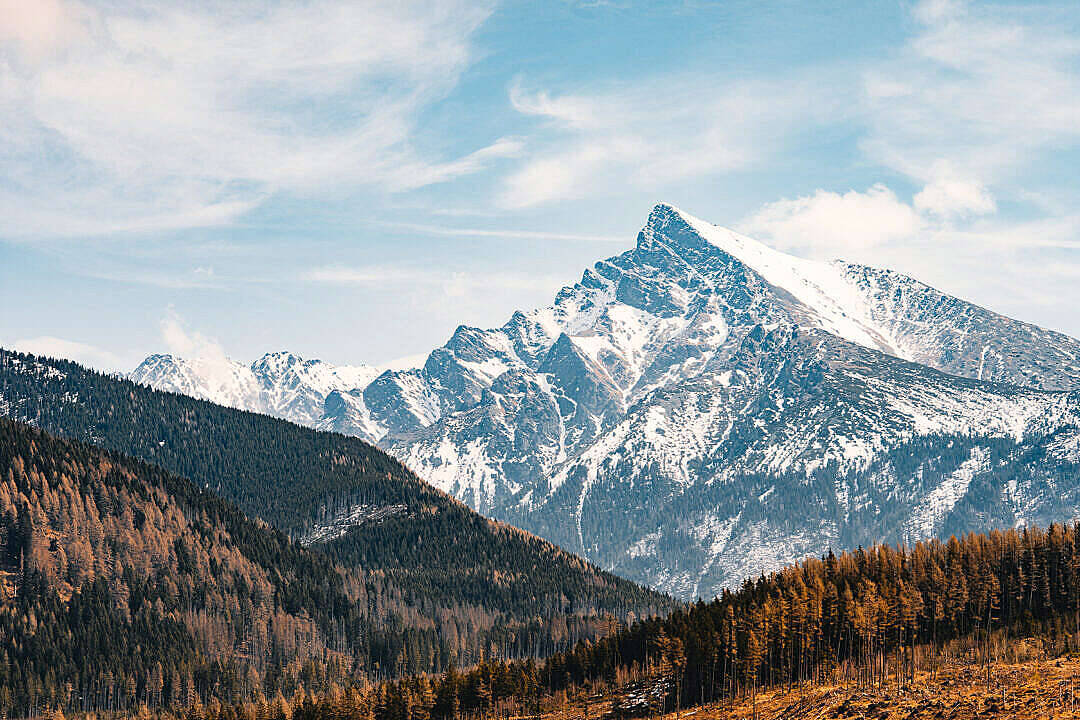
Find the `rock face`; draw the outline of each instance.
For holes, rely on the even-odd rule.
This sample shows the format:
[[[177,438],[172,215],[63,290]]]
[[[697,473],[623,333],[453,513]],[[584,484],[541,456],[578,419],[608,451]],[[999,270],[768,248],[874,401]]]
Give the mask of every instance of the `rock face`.
[[[521,525],[626,576],[682,596],[709,596],[744,579],[830,547],[903,540],[994,526],[1067,519],[1080,513],[1080,395],[1080,342],[966,303],[897,273],[842,262],[819,263],[789,256],[665,205],[656,206],[631,251],[598,263],[544,309],[515,313],[501,329],[461,328],[418,369],[367,376],[278,353],[212,381],[179,360],[154,355],[132,376],[138,380],[377,441],[431,483],[489,515]]]

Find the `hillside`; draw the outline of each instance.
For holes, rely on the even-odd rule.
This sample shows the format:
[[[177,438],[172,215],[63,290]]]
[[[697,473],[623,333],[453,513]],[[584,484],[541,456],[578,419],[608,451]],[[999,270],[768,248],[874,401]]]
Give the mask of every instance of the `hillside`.
[[[810,559],[754,581],[709,603],[699,602],[668,615],[622,627],[610,636],[552,656],[541,663],[488,661],[462,674],[452,670],[437,678],[407,678],[348,693],[319,697],[293,705],[292,720],[339,717],[387,720],[516,717],[627,719],[644,717],[740,719],[753,717],[755,707],[768,718],[836,718],[1068,717],[1080,695],[1073,683],[1080,666],[1080,525],[1054,525],[1049,528],[999,531],[901,547],[879,546]],[[221,720],[235,710],[205,714],[206,719]]]
[[[447,662],[472,663],[483,650],[498,656],[544,655],[600,631],[601,618],[634,618],[669,609],[671,600],[602,571],[536,537],[479,516],[464,505],[423,483],[396,461],[359,439],[319,432],[262,415],[230,409],[89,371],[73,363],[32,357],[0,350],[0,413],[57,434],[128,454],[181,476],[239,506],[242,511],[314,546],[323,554],[360,572],[371,586],[370,610],[387,636],[370,642],[381,674],[441,669]]]
[[[318,685],[352,680],[372,662],[367,645],[394,642],[393,634],[378,627],[366,607],[370,587],[358,577],[340,573],[330,561],[289,541],[283,534],[243,516],[235,507],[156,467],[82,444],[60,440],[22,424],[0,420],[0,713],[69,703],[77,691],[84,709],[186,703],[196,696],[249,697],[260,692],[292,692],[300,682]]]

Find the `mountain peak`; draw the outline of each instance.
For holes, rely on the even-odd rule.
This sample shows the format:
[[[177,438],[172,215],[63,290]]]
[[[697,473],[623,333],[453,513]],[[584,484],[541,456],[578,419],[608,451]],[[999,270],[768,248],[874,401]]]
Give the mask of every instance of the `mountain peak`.
[[[862,346],[900,354],[866,318],[865,301],[844,275],[845,264],[837,262],[829,263],[790,255],[732,230],[709,223],[669,204],[661,203],[654,207],[648,222],[639,235],[638,249],[649,252],[659,249],[671,253],[696,270],[708,272],[705,268],[718,256],[730,258],[742,264],[771,286],[781,290],[794,298],[815,316],[822,329]]]
[[[138,368],[142,369],[155,367],[161,365],[171,365],[175,366],[180,364],[181,359],[167,353],[155,353],[146,357],[140,364]]]
[[[640,232],[637,239],[637,248],[643,250],[653,250],[659,245],[671,250],[672,248],[689,249],[700,251],[706,248],[707,244],[691,223],[691,216],[671,205],[659,202],[651,211],[645,226]]]
[[[500,329],[459,326],[421,369],[387,372],[290,359],[287,371],[271,378],[256,373],[257,388],[250,408],[379,443],[440,489],[588,555],[591,559],[688,597],[707,595],[777,561],[813,552],[809,542],[826,544],[866,531],[914,539],[945,527],[956,504],[956,517],[1013,505],[982,506],[984,486],[1000,475],[984,453],[1031,436],[1063,430],[1046,449],[1079,466],[1076,398],[981,382],[987,380],[1064,388],[1080,388],[1080,343],[993,314],[895,273],[796,257],[662,202],[653,207],[633,249],[599,261],[545,307],[515,313]],[[220,385],[200,380],[197,367],[166,388],[222,396]],[[789,514],[806,506],[824,509],[792,534]],[[1033,519],[1036,505],[1011,491],[984,498],[1018,498],[1016,516]],[[852,481],[818,483],[835,473]],[[979,497],[964,498],[969,482]]]
[[[668,203],[658,203],[651,211],[647,222],[638,237],[638,247],[648,249],[660,244],[687,260],[694,254],[704,252],[712,255],[718,250],[748,266],[763,276],[772,268],[799,266],[824,266],[825,263],[803,259],[781,252],[761,242],[724,227],[710,223]],[[691,251],[688,256],[684,251]]]
[[[670,204],[658,203],[651,212],[645,230],[650,230],[676,245],[693,247],[697,249],[707,246],[718,249],[739,260],[756,270],[763,264],[796,264],[809,263],[820,266],[824,263],[807,260],[781,252],[759,241],[724,227],[710,223]]]
[[[255,370],[262,369],[267,371],[274,370],[280,372],[291,366],[304,363],[304,359],[287,350],[267,352],[250,366]]]

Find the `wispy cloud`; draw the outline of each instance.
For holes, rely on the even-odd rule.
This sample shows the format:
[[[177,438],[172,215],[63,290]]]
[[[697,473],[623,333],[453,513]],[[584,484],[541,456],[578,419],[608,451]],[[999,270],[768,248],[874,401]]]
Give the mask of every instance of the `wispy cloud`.
[[[863,170],[874,166],[891,176],[902,174],[923,188],[916,203],[919,211],[956,219],[994,213],[1002,196],[1014,201],[1024,194],[1017,175],[1046,161],[1048,154],[1080,144],[1080,42],[1074,26],[1060,22],[1061,5],[971,4],[956,0],[928,0],[912,7],[913,33],[894,50],[856,63],[845,60],[793,67],[781,74],[734,76],[726,67],[707,72],[692,68],[634,80],[633,85],[580,87],[575,90],[528,89],[523,79],[510,87],[509,102],[522,116],[537,121],[523,159],[507,177],[496,199],[504,208],[525,208],[577,197],[613,195],[630,188],[661,189],[678,180],[699,180],[736,171],[757,171],[768,177],[780,172],[787,154],[805,158],[804,141],[844,133]]]
[[[448,297],[459,298],[486,290],[554,290],[565,283],[566,278],[561,276],[533,273],[498,271],[490,272],[474,272],[461,270],[414,268],[399,266],[356,266],[328,265],[309,269],[300,274],[301,280],[312,283],[373,288],[405,285],[420,289],[439,288]]]
[[[1080,145],[1080,40],[1053,20],[1055,8],[983,5],[946,0],[929,0],[913,7],[917,30],[893,59],[874,64],[861,75],[860,122],[866,129],[858,145],[867,161],[908,177],[918,188],[908,201],[880,183],[863,192],[820,190],[797,198],[767,203],[739,225],[783,248],[822,258],[841,257],[901,269],[996,308],[1013,308],[1021,314],[1066,326],[1060,314],[1042,314],[1075,294],[1076,259],[1063,254],[1080,248],[1080,216],[1066,203],[1048,197],[1076,195],[1076,188],[1054,186],[1036,171],[1056,154]]]
[[[218,7],[189,4],[148,6],[133,2],[85,4],[72,0],[0,1],[0,212],[5,216],[4,236],[68,235],[181,228],[224,224],[278,192],[308,193],[336,186],[376,185],[391,191],[420,187],[478,171],[496,159],[521,153],[521,141],[509,137],[448,160],[430,157],[416,149],[412,136],[420,111],[449,91],[473,58],[470,36],[491,12],[489,4],[453,0],[389,3],[318,0],[300,5],[242,2]]]
[[[736,81],[690,74],[684,76],[643,78],[628,86],[591,92],[554,94],[547,90],[527,91],[520,82],[510,88],[510,102],[518,112],[541,122],[543,135],[519,168],[510,174],[497,200],[505,208],[524,208],[564,199],[602,195],[628,186],[659,188],[668,183],[751,167],[779,148],[778,140],[796,116],[804,123],[842,122],[846,111],[828,85],[806,76],[789,78],[782,84],[774,80]]]
[[[436,236],[485,238],[495,238],[513,240],[541,240],[602,243],[626,243],[627,238],[614,235],[602,235],[526,230],[507,228],[469,228],[397,222],[385,222],[384,225],[422,234]]]
[[[1045,153],[1080,141],[1080,40],[1073,29],[1054,20],[1062,10],[1052,5],[1008,5],[926,0],[913,9],[919,28],[895,59],[872,65],[861,78],[869,130],[860,145],[869,158],[925,182],[932,182],[946,162],[951,172],[987,185],[1008,182],[1012,173],[1045,160]]]
[[[170,354],[192,360],[201,359],[218,364],[227,364],[228,360],[223,347],[218,341],[189,328],[181,316],[174,310],[170,308],[162,319],[160,324],[161,336]]]
[[[406,352],[427,351],[443,343],[456,326],[463,324],[484,327],[499,326],[508,319],[515,308],[529,308],[550,303],[558,290],[574,278],[558,274],[510,270],[498,268],[483,270],[476,269],[415,267],[392,265],[339,265],[316,266],[300,273],[299,281],[308,285],[308,295],[329,294],[343,302],[352,302],[405,324],[399,331],[404,335],[419,328],[429,328],[429,332],[416,335]],[[360,357],[369,361],[377,356]]]
[[[998,208],[993,196],[981,182],[960,176],[952,168],[948,161],[940,160],[930,170],[930,181],[913,199],[915,208],[943,218],[952,217],[966,217],[994,213]]]
[[[211,396],[223,390],[232,391],[244,385],[240,379],[245,372],[242,364],[228,357],[222,344],[215,339],[189,327],[185,321],[173,308],[169,308],[160,323],[161,336],[169,353],[175,357],[183,358],[194,367],[201,381],[205,382]]]

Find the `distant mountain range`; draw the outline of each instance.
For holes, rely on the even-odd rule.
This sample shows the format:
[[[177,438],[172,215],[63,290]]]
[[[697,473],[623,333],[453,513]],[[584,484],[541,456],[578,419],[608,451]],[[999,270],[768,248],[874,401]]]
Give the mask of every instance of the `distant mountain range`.
[[[820,263],[790,256],[666,205],[655,207],[632,250],[599,262],[545,308],[513,314],[505,326],[487,330],[463,326],[418,369],[377,373],[366,366],[341,368],[279,352],[226,372],[168,356],[152,355],[130,375],[138,382],[375,441],[425,479],[484,513],[538,533],[614,572],[683,597],[708,596],[758,573],[827,549],[1076,517],[1080,511],[1080,342],[957,299],[899,273],[844,262]]]
[[[130,376],[133,380],[160,389],[208,400],[224,406],[264,413],[305,425],[314,425],[323,418],[326,397],[333,391],[346,391],[366,386],[381,373],[370,366],[334,366],[318,360],[305,360],[289,352],[267,353],[249,366],[230,360],[212,362],[198,359],[187,360],[168,355],[153,355],[145,359]]]

